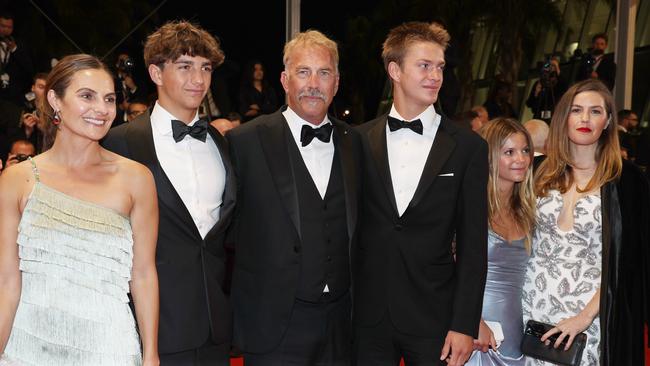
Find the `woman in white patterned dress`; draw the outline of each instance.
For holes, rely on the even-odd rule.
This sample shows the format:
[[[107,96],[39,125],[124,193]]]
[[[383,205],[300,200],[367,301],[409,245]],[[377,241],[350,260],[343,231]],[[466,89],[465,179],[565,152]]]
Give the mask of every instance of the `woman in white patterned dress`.
[[[532,319],[556,325],[540,339],[545,342],[551,335],[559,334],[555,347],[565,340],[567,350],[578,333],[587,332],[587,344],[582,356],[581,365],[621,365],[643,364],[643,340],[644,295],[648,286],[638,279],[647,278],[647,237],[643,243],[620,233],[621,223],[636,210],[641,214],[648,213],[649,204],[647,183],[636,169],[622,163],[617,132],[616,111],[611,94],[603,84],[596,80],[586,80],[571,87],[558,103],[550,127],[546,158],[540,165],[535,176],[535,190],[538,197],[532,253],[527,268],[522,302],[525,321]],[[625,324],[627,334],[633,334],[637,339],[617,339],[624,335],[617,323]],[[542,365],[547,363],[529,358],[527,364]],[[647,229],[629,227],[631,233]],[[631,306],[623,305],[628,302],[636,303]]]
[[[0,178],[0,353],[0,365],[157,365],[158,286],[155,262],[158,211],[153,177],[146,167],[100,148],[99,141],[107,132],[116,113],[113,79],[105,65],[95,57],[87,55],[72,55],[64,58],[53,68],[46,82],[47,99],[41,107],[48,151],[34,158],[7,169]],[[139,327],[137,329],[128,303],[129,289],[132,295]]]

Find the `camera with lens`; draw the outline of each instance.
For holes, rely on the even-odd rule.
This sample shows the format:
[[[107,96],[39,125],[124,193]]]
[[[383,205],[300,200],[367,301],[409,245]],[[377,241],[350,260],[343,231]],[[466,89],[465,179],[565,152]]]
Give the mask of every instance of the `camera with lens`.
[[[125,58],[120,58],[116,66],[119,71],[125,74],[130,75],[131,75],[135,67],[135,64],[133,60],[129,57]]]
[[[584,70],[590,74],[593,70],[594,66],[596,62],[596,59],[592,53],[584,53],[582,57],[582,66],[583,70]]]
[[[4,36],[0,36],[0,42],[2,42],[6,44],[14,44],[15,42],[14,38],[12,36],[8,35]]]
[[[552,87],[551,82],[552,77],[556,76],[556,72],[549,58],[547,58],[545,62],[541,66],[539,71],[540,77],[540,82],[543,88],[547,88]]]
[[[542,64],[539,69],[539,81],[542,85],[543,88],[553,88],[553,79],[557,79],[557,72],[554,67],[549,56]]]
[[[24,154],[17,154],[14,158],[17,162],[21,162],[26,160],[31,156]]]

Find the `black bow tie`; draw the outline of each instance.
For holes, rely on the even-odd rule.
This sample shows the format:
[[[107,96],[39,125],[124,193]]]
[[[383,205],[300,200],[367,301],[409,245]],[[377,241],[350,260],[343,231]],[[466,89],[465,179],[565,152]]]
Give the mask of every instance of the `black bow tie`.
[[[308,125],[303,125],[301,131],[301,136],[300,140],[303,147],[309,145],[315,137],[322,141],[326,143],[330,141],[333,125],[328,123],[318,128],[313,128]]]
[[[204,119],[200,119],[192,126],[187,125],[181,121],[177,120],[171,120],[172,127],[173,137],[177,143],[184,139],[187,134],[198,140],[205,142],[207,135],[207,126],[208,122]]]
[[[423,125],[420,119],[417,119],[409,122],[403,121],[393,117],[388,116],[388,125],[391,132],[398,130],[402,128],[407,128],[420,135],[424,134],[423,133]]]

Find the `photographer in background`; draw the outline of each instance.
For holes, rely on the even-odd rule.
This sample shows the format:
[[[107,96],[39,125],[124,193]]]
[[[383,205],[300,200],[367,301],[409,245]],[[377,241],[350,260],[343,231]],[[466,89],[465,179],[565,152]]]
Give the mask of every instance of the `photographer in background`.
[[[539,66],[540,78],[535,83],[525,104],[533,111],[533,118],[543,120],[547,123],[549,123],[556,104],[557,102],[567,89],[567,84],[560,76],[560,72],[559,59],[556,56],[547,58],[544,63]]]
[[[33,83],[31,87],[31,91],[25,94],[23,100],[23,108],[17,120],[13,125],[9,132],[11,141],[22,140],[29,140],[36,148],[36,152],[40,154],[42,142],[42,133],[40,129],[40,120],[37,106],[44,100],[45,94],[45,84],[47,77],[47,73],[37,73],[33,79]]]
[[[583,55],[579,71],[577,77],[577,81],[593,78],[601,80],[607,86],[610,91],[612,91],[614,87],[616,74],[616,63],[615,65],[613,54],[604,55],[608,45],[608,40],[607,35],[603,33],[600,33],[593,36],[592,41],[592,47],[589,52]]]
[[[7,157],[5,165],[5,170],[11,166],[19,163],[26,160],[30,157],[34,157],[36,153],[35,147],[30,141],[24,140],[15,140],[11,146],[11,149]]]
[[[28,90],[30,81],[33,74],[33,68],[31,58],[24,45],[13,38],[14,22],[14,16],[7,12],[0,12],[0,98],[11,102],[19,106],[22,105],[23,96]]]
[[[116,102],[119,109],[112,127],[128,121],[128,117],[127,113],[129,104],[134,100],[146,100],[147,94],[142,81],[135,76],[136,62],[125,51],[118,54],[117,60],[115,65],[116,69],[116,83],[115,87],[117,99]]]

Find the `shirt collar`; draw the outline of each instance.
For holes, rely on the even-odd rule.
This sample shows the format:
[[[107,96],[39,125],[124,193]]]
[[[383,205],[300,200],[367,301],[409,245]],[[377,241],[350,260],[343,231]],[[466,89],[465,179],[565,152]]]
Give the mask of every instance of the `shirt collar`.
[[[300,143],[301,131],[303,125],[307,125],[313,128],[317,128],[331,122],[328,116],[326,115],[321,123],[315,126],[315,125],[307,121],[302,118],[289,107],[287,106],[286,110],[282,112],[286,120],[294,138],[297,143],[299,147],[302,147]]]
[[[437,114],[433,105],[429,105],[423,112],[411,120],[407,120],[400,115],[393,104],[389,113],[389,116],[402,120],[407,121],[412,121],[418,119],[422,122],[424,131],[431,131],[440,121],[440,116]]]
[[[168,136],[172,136],[172,131],[171,120],[180,120],[174,116],[156,101],[150,116],[152,127],[159,135]],[[188,126],[191,126],[199,120],[198,109],[192,121]]]

